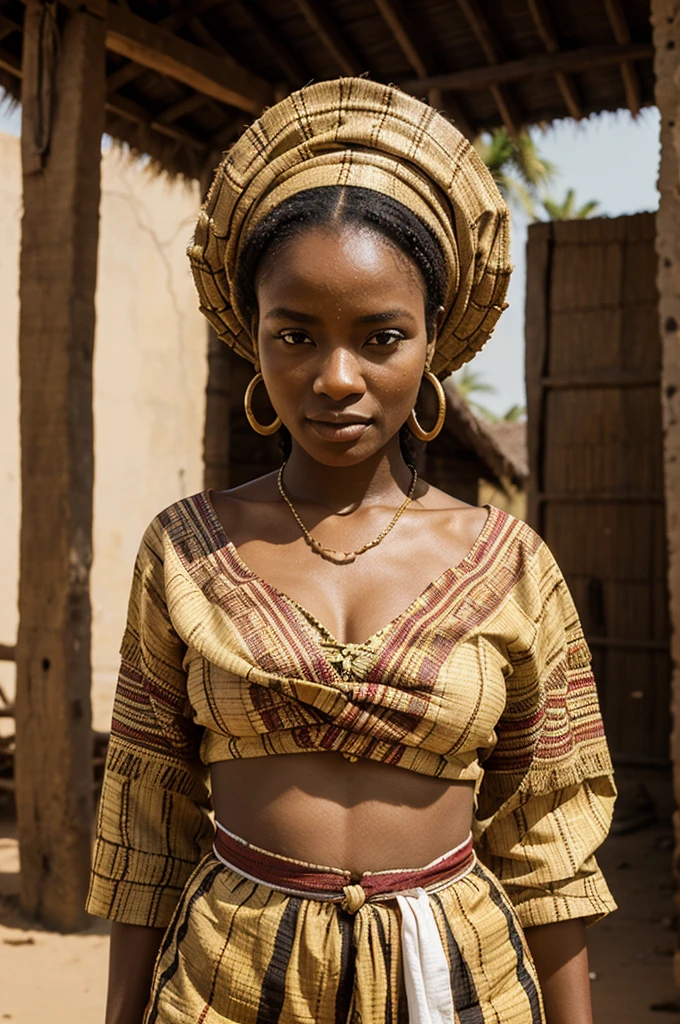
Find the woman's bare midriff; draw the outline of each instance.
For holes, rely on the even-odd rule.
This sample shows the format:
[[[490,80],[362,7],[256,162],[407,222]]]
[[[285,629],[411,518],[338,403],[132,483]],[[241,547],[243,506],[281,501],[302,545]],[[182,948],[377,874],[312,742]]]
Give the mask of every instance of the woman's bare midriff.
[[[265,849],[308,862],[344,868],[359,876],[362,872],[423,866],[462,842],[469,836],[473,809],[474,784],[437,779],[363,758],[352,763],[336,752],[313,752],[217,762],[211,765],[214,810],[217,821],[242,838]]]

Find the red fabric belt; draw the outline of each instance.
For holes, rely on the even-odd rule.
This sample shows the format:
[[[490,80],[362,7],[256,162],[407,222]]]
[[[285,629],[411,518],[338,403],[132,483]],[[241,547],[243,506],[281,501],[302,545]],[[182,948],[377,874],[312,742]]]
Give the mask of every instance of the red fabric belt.
[[[470,868],[475,860],[472,838],[422,868],[364,872],[358,879],[348,871],[307,863],[279,855],[252,845],[218,825],[214,847],[218,857],[239,872],[273,888],[308,894],[310,898],[347,898],[347,888],[361,887],[363,898],[359,895],[360,904],[371,897],[418,888],[428,889],[452,881]]]

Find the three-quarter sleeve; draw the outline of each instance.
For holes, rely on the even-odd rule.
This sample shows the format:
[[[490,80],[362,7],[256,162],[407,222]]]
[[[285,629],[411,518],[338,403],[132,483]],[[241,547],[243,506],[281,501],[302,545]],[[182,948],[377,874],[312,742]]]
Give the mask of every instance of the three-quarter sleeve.
[[[588,648],[570,592],[547,546],[543,543],[533,556],[515,599],[521,611],[520,625],[507,647],[508,666],[506,707],[496,728],[497,742],[484,766],[485,772],[479,792],[475,826],[479,856],[502,882],[524,928],[582,917],[591,923],[617,908],[593,854],[609,831],[616,793]]]
[[[213,840],[207,767],[198,759],[202,730],[193,722],[183,666],[186,647],[174,628],[165,601],[164,531],[156,519],[145,532],[136,561],[129,604],[127,624],[121,647],[121,665],[115,696],[111,733],[99,809],[96,840],[87,909],[90,914],[132,924],[166,927],[186,881]]]

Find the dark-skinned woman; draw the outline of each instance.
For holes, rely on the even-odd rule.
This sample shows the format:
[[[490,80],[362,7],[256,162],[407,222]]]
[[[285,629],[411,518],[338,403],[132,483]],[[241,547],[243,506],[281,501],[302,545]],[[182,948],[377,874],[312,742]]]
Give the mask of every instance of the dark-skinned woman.
[[[223,158],[188,250],[203,311],[222,339],[255,365],[245,413],[260,434],[281,430],[286,456],[279,472],[226,492],[203,492],[163,510],[144,534],[135,569],[99,819],[89,910],[113,920],[107,1024],[591,1024],[585,926],[615,908],[593,855],[609,827],[615,791],[586,644],[570,594],[548,548],[530,528],[494,507],[474,508],[420,481],[411,460],[409,435],[426,441],[441,428],[446,407],[440,379],[472,357],[487,340],[503,308],[509,275],[508,210],[475,151],[449,122],[415,98],[362,79],[345,79],[309,86],[266,111]],[[421,387],[434,387],[440,409],[436,424],[422,425],[413,410]],[[265,388],[272,408],[269,422],[255,420],[251,403],[255,387]]]

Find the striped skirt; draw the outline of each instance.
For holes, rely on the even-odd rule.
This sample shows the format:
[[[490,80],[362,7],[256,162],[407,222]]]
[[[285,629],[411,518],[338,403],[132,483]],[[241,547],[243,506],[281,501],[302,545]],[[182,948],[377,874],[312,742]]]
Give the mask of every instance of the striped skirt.
[[[357,880],[341,869],[309,864],[254,847],[219,825],[214,850],[202,860],[189,880],[160,947],[144,1024],[490,1024],[546,1024],[534,966],[515,913],[496,877],[476,861],[470,841],[418,870],[366,872]]]

